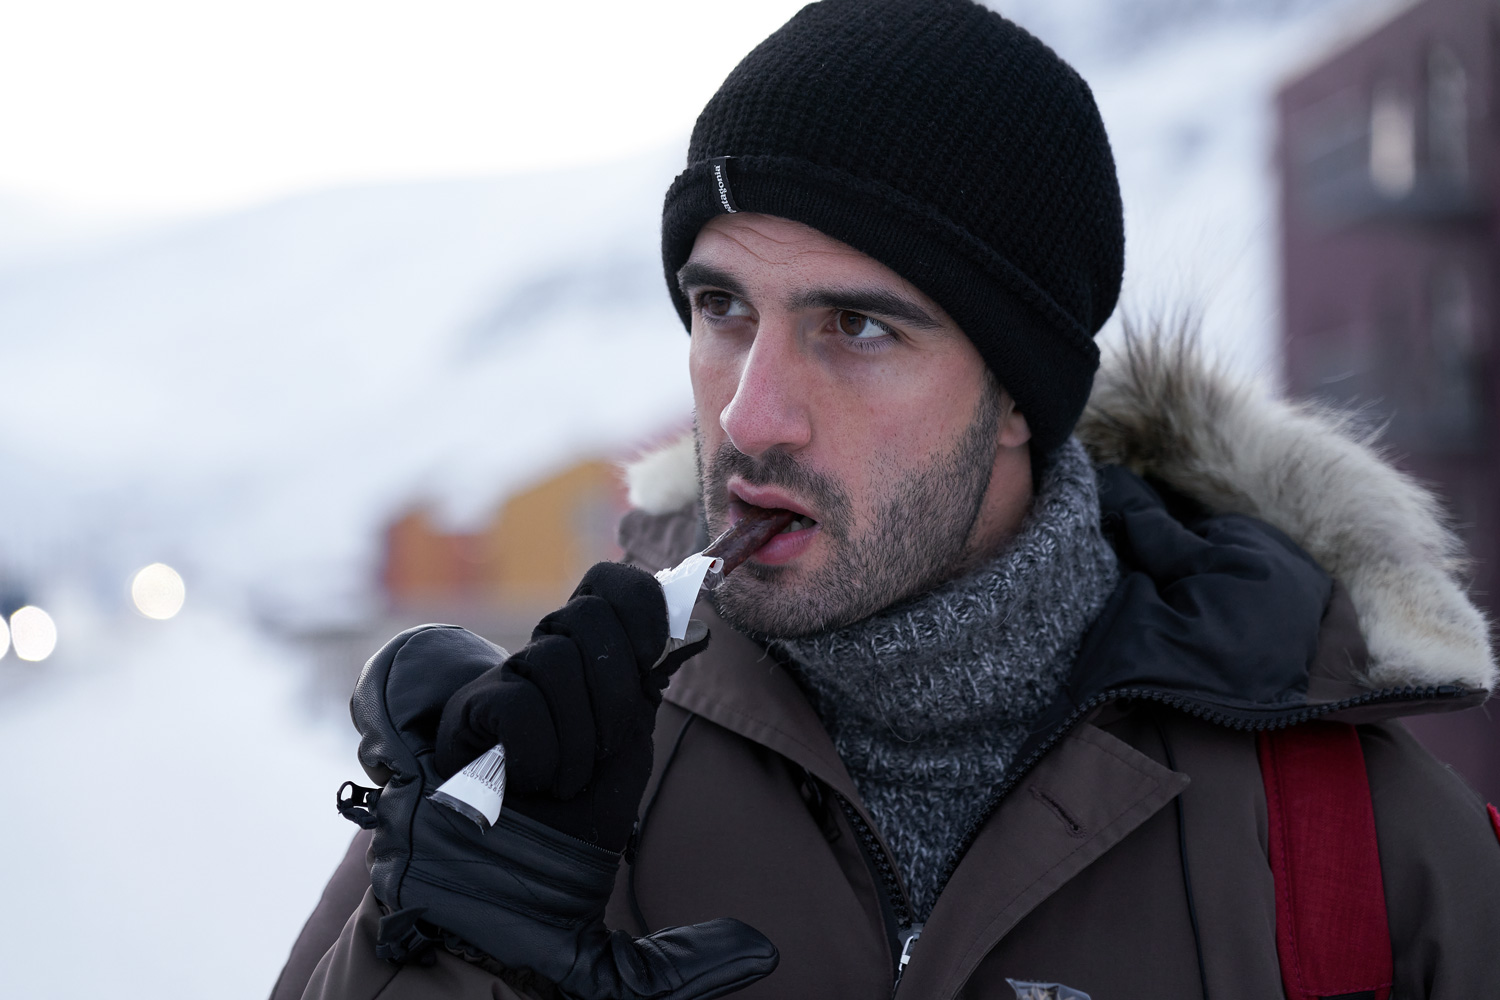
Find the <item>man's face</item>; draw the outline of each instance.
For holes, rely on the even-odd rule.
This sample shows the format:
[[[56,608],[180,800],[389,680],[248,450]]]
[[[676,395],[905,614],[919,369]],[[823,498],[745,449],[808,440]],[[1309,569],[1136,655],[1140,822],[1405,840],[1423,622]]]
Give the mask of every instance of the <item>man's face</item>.
[[[678,279],[693,308],[690,365],[704,506],[711,536],[757,507],[789,509],[801,515],[715,591],[720,612],[738,628],[768,636],[797,636],[847,624],[964,571],[996,551],[1020,524],[1030,499],[1029,432],[965,335],[939,306],[883,264],[804,225],[775,217],[742,213],[718,216],[703,228]]]

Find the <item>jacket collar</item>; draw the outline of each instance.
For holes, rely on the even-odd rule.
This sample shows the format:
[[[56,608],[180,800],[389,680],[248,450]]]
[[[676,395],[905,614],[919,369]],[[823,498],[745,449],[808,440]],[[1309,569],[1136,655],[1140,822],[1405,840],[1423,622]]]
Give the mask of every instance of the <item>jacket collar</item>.
[[[1076,728],[1022,781],[1005,806],[991,814],[960,861],[923,929],[918,958],[900,983],[903,997],[955,997],[992,949],[1031,911],[1173,800],[1189,785],[1189,778],[1162,765],[1103,730],[1085,724]]]
[[[688,661],[675,673],[663,697],[668,701],[773,750],[802,767],[853,803],[858,803],[859,795],[825,728],[792,676],[762,647],[724,622],[707,602],[700,602],[693,615],[708,624],[712,634],[710,652]]]

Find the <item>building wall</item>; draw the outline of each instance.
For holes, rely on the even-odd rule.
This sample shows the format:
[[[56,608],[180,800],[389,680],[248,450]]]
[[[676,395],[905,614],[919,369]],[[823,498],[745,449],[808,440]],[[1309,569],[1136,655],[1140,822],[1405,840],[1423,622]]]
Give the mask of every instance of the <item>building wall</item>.
[[[402,607],[437,607],[473,593],[480,579],[480,535],[446,533],[437,525],[428,509],[417,507],[406,511],[386,528],[380,583],[388,605]]]
[[[463,615],[491,620],[516,618],[530,622],[564,602],[586,569],[596,561],[621,558],[614,530],[627,505],[614,463],[596,459],[579,462],[506,499],[476,532],[446,532],[424,507],[409,509],[387,528],[381,580],[389,611],[398,614],[454,619]]]
[[[627,506],[614,464],[596,460],[580,463],[508,499],[482,533],[483,566],[488,567],[484,582],[488,600],[500,606],[539,605],[549,609],[563,603],[588,567],[598,561],[619,559],[622,554],[616,542],[616,527]]]
[[[1500,370],[1496,364],[1500,238],[1494,207],[1500,194],[1500,5],[1490,0],[1424,0],[1287,83],[1278,96],[1284,342],[1287,383],[1293,394],[1358,409],[1372,426],[1384,426],[1384,440],[1400,464],[1439,491],[1475,560],[1470,593],[1493,614],[1500,585]],[[1457,716],[1413,721],[1411,728],[1488,796],[1500,802],[1500,732],[1483,709]]]

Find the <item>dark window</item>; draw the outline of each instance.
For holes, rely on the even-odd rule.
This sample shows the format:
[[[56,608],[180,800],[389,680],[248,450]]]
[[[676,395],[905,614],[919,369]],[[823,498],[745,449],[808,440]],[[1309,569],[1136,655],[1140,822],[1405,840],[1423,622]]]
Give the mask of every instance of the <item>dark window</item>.
[[[1433,270],[1428,286],[1428,318],[1430,353],[1427,369],[1427,429],[1435,445],[1450,447],[1468,447],[1476,443],[1482,429],[1483,407],[1480,355],[1477,340],[1472,286],[1464,269],[1458,264],[1448,263]]]
[[[1468,173],[1468,77],[1463,65],[1451,49],[1441,44],[1434,44],[1428,51],[1426,81],[1426,125],[1427,165],[1435,178],[1456,182],[1466,181]]]

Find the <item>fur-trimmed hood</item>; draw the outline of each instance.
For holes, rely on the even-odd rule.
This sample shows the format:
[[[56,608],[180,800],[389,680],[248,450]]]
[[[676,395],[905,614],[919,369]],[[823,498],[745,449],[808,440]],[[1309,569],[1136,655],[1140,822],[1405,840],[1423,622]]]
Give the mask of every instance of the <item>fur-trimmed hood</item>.
[[[1362,683],[1370,688],[1460,687],[1468,691],[1493,691],[1497,681],[1486,619],[1463,592],[1466,560],[1433,495],[1394,467],[1378,451],[1373,434],[1345,413],[1274,397],[1258,385],[1203,360],[1189,333],[1159,332],[1151,335],[1129,334],[1105,355],[1089,404],[1075,432],[1098,464],[1123,466],[1219,513],[1247,515],[1273,525],[1309,554],[1349,593],[1369,655]],[[630,464],[625,471],[632,506],[649,514],[667,514],[693,504],[699,493],[690,434]]]

